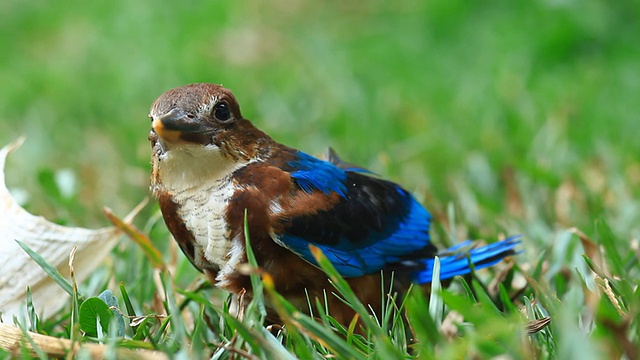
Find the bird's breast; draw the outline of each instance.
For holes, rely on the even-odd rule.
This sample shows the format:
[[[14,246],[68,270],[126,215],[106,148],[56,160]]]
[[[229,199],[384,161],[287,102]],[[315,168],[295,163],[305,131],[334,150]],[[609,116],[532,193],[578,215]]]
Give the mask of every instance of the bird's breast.
[[[179,204],[178,215],[183,221],[187,229],[192,233],[194,240],[195,260],[197,264],[205,262],[208,268],[222,269],[228,260],[228,255],[232,247],[232,241],[228,224],[225,216],[228,203],[237,188],[231,180],[226,178],[183,191],[174,195],[174,200]]]

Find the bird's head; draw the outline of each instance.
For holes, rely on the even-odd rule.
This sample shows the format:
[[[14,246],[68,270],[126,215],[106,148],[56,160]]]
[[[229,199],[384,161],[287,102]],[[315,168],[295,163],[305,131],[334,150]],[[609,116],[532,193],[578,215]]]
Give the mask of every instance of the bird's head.
[[[171,89],[160,96],[152,105],[149,116],[152,122],[152,132],[156,134],[159,140],[163,145],[170,146],[179,144],[190,143],[206,145],[212,143],[219,134],[232,130],[242,118],[239,106],[231,91],[218,85],[203,83],[198,83]]]
[[[191,182],[199,182],[201,177],[211,177],[211,174],[197,173],[192,176],[184,176],[185,173],[196,172],[204,168],[207,172],[233,168],[257,158],[265,156],[273,142],[268,136],[256,128],[247,120],[242,117],[239,105],[231,91],[218,85],[206,83],[197,83],[171,89],[160,96],[153,104],[150,110],[151,130],[149,137],[153,148],[154,166],[160,173],[160,181],[171,176],[181,176],[185,178],[193,178]]]

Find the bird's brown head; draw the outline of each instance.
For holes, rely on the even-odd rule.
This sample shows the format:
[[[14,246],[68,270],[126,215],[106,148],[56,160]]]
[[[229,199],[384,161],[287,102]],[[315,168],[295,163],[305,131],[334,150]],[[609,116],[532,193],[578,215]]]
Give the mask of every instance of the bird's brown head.
[[[218,85],[205,83],[197,83],[171,89],[160,96],[153,104],[150,110],[151,130],[149,137],[152,147],[152,187],[156,193],[160,188],[181,189],[204,183],[212,179],[227,175],[231,171],[255,159],[268,157],[275,142],[267,135],[256,128],[247,120],[242,117],[238,103],[231,91]]]
[[[153,104],[150,110],[152,132],[150,136],[152,141],[156,138],[166,145],[181,143],[195,143],[205,145],[211,143],[218,134],[232,129],[242,118],[238,103],[231,91],[218,85],[205,83],[197,83],[171,89],[160,96]]]

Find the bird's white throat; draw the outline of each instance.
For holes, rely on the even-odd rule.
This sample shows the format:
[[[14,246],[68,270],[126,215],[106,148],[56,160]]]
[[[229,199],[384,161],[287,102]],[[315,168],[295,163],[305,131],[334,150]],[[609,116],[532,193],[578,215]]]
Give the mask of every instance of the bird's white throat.
[[[229,177],[233,172],[249,163],[250,162],[239,162],[223,155],[219,147],[215,145],[211,144],[204,146],[196,144],[181,144],[173,147],[163,152],[155,160],[162,188],[167,191],[174,194],[205,185],[215,183]]]
[[[156,187],[169,192],[172,196],[172,200],[179,205],[177,212],[187,228],[193,234],[195,241],[195,261],[201,268],[208,267],[207,264],[215,264],[220,269],[224,268],[229,258],[232,247],[228,225],[225,217],[227,205],[237,189],[238,185],[231,176],[234,171],[247,165],[251,161],[237,162],[223,155],[218,147],[214,145],[201,146],[197,145],[186,145],[179,148],[173,148],[159,155],[154,165],[158,167],[160,182]]]

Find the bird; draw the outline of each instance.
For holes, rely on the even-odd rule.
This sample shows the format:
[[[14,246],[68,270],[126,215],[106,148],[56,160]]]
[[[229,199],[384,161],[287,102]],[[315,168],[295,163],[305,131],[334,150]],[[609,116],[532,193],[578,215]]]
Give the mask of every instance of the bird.
[[[331,293],[333,289],[327,275],[319,268],[310,247],[319,248],[363,303],[374,309],[381,309],[383,280],[393,273],[399,289],[406,289],[411,284],[428,285],[432,281],[435,255],[440,257],[440,280],[445,280],[496,264],[504,258],[515,254],[519,240],[517,236],[478,247],[467,241],[440,252],[431,241],[429,230],[432,217],[410,192],[394,182],[386,180],[366,169],[344,161],[331,149],[324,160],[279,143],[244,118],[237,100],[231,91],[219,85],[208,83],[194,83],[166,91],[151,105],[151,191],[157,200],[166,226],[190,262],[218,287],[236,295],[243,293],[252,296],[251,281],[242,265],[248,262],[245,238],[247,234],[259,268],[269,274],[277,291],[300,310],[309,313],[309,299],[324,299],[330,314],[339,322],[347,325],[354,315],[354,311]]]

